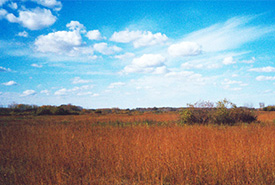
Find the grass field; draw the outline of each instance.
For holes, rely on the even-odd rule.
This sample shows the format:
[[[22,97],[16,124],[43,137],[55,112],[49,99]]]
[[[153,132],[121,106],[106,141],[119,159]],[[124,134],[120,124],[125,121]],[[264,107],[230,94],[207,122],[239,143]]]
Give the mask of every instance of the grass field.
[[[127,184],[275,184],[275,112],[258,112],[258,119],[263,123],[241,124],[234,126],[217,126],[213,125],[203,126],[198,125],[188,126],[178,126],[179,114],[174,113],[131,115],[120,115],[114,114],[93,116],[89,115],[69,116],[22,116],[14,117],[4,116],[0,117],[0,184]]]

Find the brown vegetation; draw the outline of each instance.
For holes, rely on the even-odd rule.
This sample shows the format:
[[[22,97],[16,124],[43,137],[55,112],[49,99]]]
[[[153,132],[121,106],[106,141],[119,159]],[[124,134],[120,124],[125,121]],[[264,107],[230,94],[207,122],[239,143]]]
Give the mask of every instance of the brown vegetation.
[[[180,126],[176,124],[181,115],[175,113],[157,114],[148,113],[140,115],[118,115],[114,114],[93,116],[86,115],[76,116],[48,116],[26,117],[0,117],[0,184],[138,184],[275,184],[275,124],[259,124],[253,123],[249,125],[244,124],[237,126],[216,126],[212,125],[204,126],[200,125]],[[258,118],[266,121],[273,120],[275,117],[268,117],[258,114]],[[121,126],[123,122],[134,123]],[[145,124],[134,124],[142,121]],[[160,121],[163,125],[159,126]]]

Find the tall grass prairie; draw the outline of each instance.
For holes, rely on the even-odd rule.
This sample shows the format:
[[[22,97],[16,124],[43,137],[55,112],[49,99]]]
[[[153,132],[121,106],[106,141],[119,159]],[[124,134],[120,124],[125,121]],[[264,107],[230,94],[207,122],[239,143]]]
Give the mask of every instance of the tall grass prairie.
[[[176,124],[178,114],[148,114],[132,116],[120,115],[108,115],[93,117],[88,115],[76,116],[52,116],[30,117],[0,117],[0,184],[123,184],[275,184],[275,126],[272,122],[274,116],[261,114],[257,117],[271,123],[265,124],[253,123],[249,125],[243,124],[236,126],[195,125],[189,126],[180,126]],[[123,122],[134,123],[134,124],[118,124]],[[162,122],[166,124],[152,124]],[[142,121],[144,124],[135,124]]]

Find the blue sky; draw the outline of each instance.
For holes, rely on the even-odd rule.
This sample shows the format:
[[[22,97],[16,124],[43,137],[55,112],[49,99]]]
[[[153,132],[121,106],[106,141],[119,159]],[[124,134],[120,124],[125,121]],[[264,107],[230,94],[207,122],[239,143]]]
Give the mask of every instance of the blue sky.
[[[15,1],[9,0],[0,0],[0,106],[6,106],[13,103],[20,103],[42,105],[57,105],[70,103],[88,108],[110,108],[115,107],[124,108],[147,107],[182,107],[200,100],[207,100],[215,102],[226,98],[240,106],[249,106],[258,107],[260,102],[270,105],[275,104],[275,54],[274,50],[275,40],[275,1],[88,1],[28,0]]]

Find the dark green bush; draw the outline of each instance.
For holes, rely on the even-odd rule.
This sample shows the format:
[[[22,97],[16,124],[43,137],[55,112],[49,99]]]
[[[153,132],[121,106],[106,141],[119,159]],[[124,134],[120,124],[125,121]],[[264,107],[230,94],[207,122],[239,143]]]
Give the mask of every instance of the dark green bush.
[[[183,110],[181,114],[181,122],[187,124],[205,124],[212,123],[222,125],[220,124],[233,125],[240,122],[250,123],[254,121],[256,121],[257,116],[254,112],[248,109],[242,108],[237,108],[235,104],[232,103],[225,99],[224,100],[217,102],[217,105],[214,109],[212,106],[214,104],[209,104],[209,102],[205,103],[197,103],[193,105],[189,105],[189,108]],[[210,105],[210,106],[206,106],[206,105]]]
[[[266,106],[268,107],[264,107],[263,110],[266,111],[275,111],[275,106]]]

